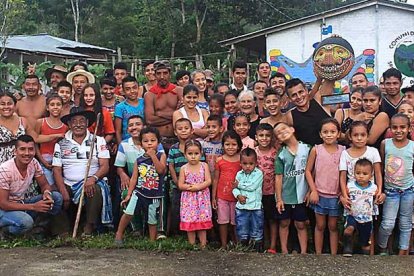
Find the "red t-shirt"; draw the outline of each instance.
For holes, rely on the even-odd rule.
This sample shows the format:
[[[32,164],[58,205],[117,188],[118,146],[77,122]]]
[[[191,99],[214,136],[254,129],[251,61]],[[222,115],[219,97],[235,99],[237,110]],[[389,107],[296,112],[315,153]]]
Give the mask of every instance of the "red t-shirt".
[[[232,192],[233,190],[233,186],[237,172],[241,170],[240,161],[232,162],[226,160],[221,157],[216,163],[215,167],[216,173],[218,169],[220,171],[219,178],[217,186],[217,198],[229,201],[236,201],[235,197],[234,197]]]

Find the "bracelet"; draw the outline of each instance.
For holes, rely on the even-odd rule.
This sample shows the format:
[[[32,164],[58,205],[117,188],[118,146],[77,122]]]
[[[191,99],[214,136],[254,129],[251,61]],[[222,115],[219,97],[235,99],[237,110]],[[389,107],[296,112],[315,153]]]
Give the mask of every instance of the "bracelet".
[[[48,190],[46,190],[42,193],[45,194],[45,193],[51,196],[53,194]]]
[[[94,175],[89,176],[95,178],[96,181],[99,181],[99,177],[94,174]]]

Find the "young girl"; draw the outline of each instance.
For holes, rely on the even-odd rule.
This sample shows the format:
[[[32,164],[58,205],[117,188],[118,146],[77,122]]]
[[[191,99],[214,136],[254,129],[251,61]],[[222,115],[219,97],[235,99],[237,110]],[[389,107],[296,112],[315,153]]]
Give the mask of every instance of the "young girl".
[[[248,135],[250,128],[250,119],[248,115],[244,113],[239,112],[234,115],[234,130],[240,137],[242,141],[243,145],[242,149],[249,147],[253,149],[255,146],[255,141],[251,138]]]
[[[410,123],[411,129],[413,129],[414,123],[414,108],[411,104],[407,102],[403,102],[398,108],[397,112],[400,113],[405,114],[410,119]],[[389,128],[386,133],[385,136],[385,138],[393,138],[393,134],[391,130],[391,128]],[[408,138],[411,140],[414,140],[414,132],[411,130],[410,129]]]
[[[375,204],[382,204],[386,195],[381,193],[383,181],[382,178],[381,159],[377,149],[373,147],[367,146],[368,136],[368,128],[367,124],[361,121],[354,121],[350,126],[348,134],[348,138],[351,143],[351,147],[348,149],[343,151],[340,158],[339,170],[340,172],[340,183],[341,193],[340,200],[345,209],[350,210],[351,202],[348,192],[347,185],[352,184],[355,182],[354,170],[355,164],[359,159],[364,158],[368,159],[374,165],[374,175],[371,179],[372,183],[375,176],[375,182],[378,188],[376,193],[375,200]]]
[[[125,229],[130,222],[135,214],[143,212],[147,220],[150,240],[155,242],[157,235],[157,225],[162,208],[161,203],[164,192],[164,178],[166,171],[166,154],[157,150],[160,143],[160,136],[159,131],[155,128],[147,127],[142,129],[139,137],[140,143],[146,153],[137,158],[134,164],[133,173],[129,184],[127,196],[121,203],[122,206],[127,206],[121,218],[115,238],[115,246],[123,246],[123,237]]]
[[[50,185],[54,185],[54,179],[52,169],[52,162],[55,144],[59,138],[62,138],[68,129],[66,125],[61,122],[60,118],[63,107],[63,101],[61,97],[56,93],[52,93],[47,97],[46,102],[46,108],[49,114],[48,118],[42,118],[37,120],[35,127],[35,132],[40,136],[36,141],[40,144],[36,148],[36,156],[41,164],[44,171],[46,177]],[[40,140],[38,139],[44,137]]]
[[[107,143],[111,142],[114,136],[115,131],[111,115],[107,110],[102,108],[102,99],[101,94],[98,88],[95,84],[87,84],[81,92],[80,105],[82,107],[86,110],[90,110],[95,112],[96,114],[101,113],[102,117],[100,122],[98,126],[98,135],[104,137]],[[96,122],[87,129],[92,133],[93,133],[96,125]]]
[[[224,107],[225,109],[224,99],[223,95],[219,94],[213,94],[209,99],[209,103],[210,115],[216,115],[221,117],[222,119],[222,121],[223,129],[227,130],[227,119],[228,118],[224,117]]]
[[[413,160],[414,156],[414,142],[408,139],[408,134],[411,129],[411,125],[410,118],[404,114],[398,113],[391,118],[391,124],[390,128],[394,138],[386,139],[381,143],[381,155],[384,161],[384,188],[387,196],[384,203],[381,225],[379,230],[378,243],[380,250],[380,254],[387,254],[387,246],[388,240],[394,228],[397,215],[399,223],[399,255],[408,255],[409,244],[412,225],[412,219],[414,196]]]
[[[186,118],[190,120],[192,124],[194,131],[194,136],[197,138],[204,138],[208,136],[207,130],[205,127],[206,122],[208,117],[208,113],[205,109],[201,109],[197,104],[199,98],[199,94],[196,86],[190,84],[183,88],[183,100],[184,106],[177,110],[173,114],[173,126],[177,120],[181,118]]]
[[[238,107],[237,100],[237,93],[234,91],[229,91],[225,93],[224,98],[224,105],[226,113],[225,112],[225,117],[228,118],[233,115],[237,113],[239,109]]]
[[[338,239],[337,220],[341,213],[339,202],[339,196],[340,192],[339,183],[339,163],[341,154],[345,147],[337,144],[337,140],[340,134],[340,127],[338,122],[332,118],[327,118],[321,122],[320,135],[324,143],[313,147],[308,158],[305,174],[310,190],[308,201],[314,210],[316,219],[315,234],[315,246],[316,254],[321,254],[323,246],[323,237],[326,226],[326,217],[328,217],[328,224],[330,241],[331,255],[337,255]]]
[[[223,134],[222,143],[224,152],[223,156],[218,158],[215,165],[215,171],[212,192],[212,204],[214,209],[217,210],[219,229],[220,234],[221,248],[226,249],[227,247],[227,240],[229,231],[232,238],[233,243],[236,243],[235,220],[235,212],[236,200],[232,193],[234,183],[237,172],[241,170],[240,159],[240,153],[242,146],[242,142],[239,135],[238,135],[233,131],[227,131]]]
[[[178,182],[178,186],[181,191],[180,218],[180,230],[187,231],[188,240],[191,245],[195,245],[196,239],[196,233],[199,238],[201,249],[204,249],[207,243],[206,230],[213,228],[212,219],[212,214],[210,200],[210,192],[208,187],[211,185],[211,178],[209,169],[207,164],[199,161],[202,155],[202,148],[200,143],[196,140],[188,140],[185,145],[185,155],[188,161],[188,163],[181,168]]]

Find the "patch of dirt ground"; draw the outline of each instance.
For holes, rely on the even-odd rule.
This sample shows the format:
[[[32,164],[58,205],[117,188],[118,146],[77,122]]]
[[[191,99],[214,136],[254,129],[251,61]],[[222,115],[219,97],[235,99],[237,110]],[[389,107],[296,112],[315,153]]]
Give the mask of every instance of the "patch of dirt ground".
[[[413,257],[409,256],[404,257],[390,256],[385,257],[375,256],[371,257],[354,255],[354,258],[345,258],[341,256],[315,255],[302,256],[298,255],[273,255],[250,253],[203,251],[199,252],[180,252],[170,253],[138,251],[130,249],[111,250],[97,249],[82,250],[75,248],[58,248],[54,249],[42,248],[16,248],[0,250],[0,275],[12,276],[17,275],[134,275],[253,275],[371,275],[414,275]]]

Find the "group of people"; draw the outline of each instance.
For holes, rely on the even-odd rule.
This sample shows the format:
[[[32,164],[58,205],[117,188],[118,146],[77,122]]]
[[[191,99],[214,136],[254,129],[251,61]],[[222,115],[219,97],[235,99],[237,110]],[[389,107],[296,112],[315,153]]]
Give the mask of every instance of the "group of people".
[[[64,66],[55,66],[45,72],[51,89],[43,92],[37,75],[27,75],[23,86],[24,96],[18,99],[9,92],[0,93],[0,227],[3,236],[39,231],[53,236],[69,234],[72,228],[82,190],[86,197],[82,221],[82,235],[86,237],[111,226],[116,230],[114,244],[122,247],[126,230],[149,234],[150,241],[187,233],[189,243],[204,250],[209,240],[218,239],[223,250],[239,245],[261,252],[276,253],[278,249],[285,254],[293,250],[306,255],[311,232],[315,253],[320,254],[327,249],[333,256],[341,250],[346,257],[354,252],[353,236],[357,233],[360,252],[386,254],[392,249],[395,235],[400,255],[408,254],[410,249],[414,195],[414,179],[413,174],[414,144],[411,129],[414,119],[414,87],[402,88],[402,74],[393,67],[384,72],[380,86],[370,85],[364,73],[354,73],[350,82],[349,103],[322,106],[321,97],[333,94],[334,81],[318,78],[311,90],[298,78],[286,79],[285,74],[272,73],[269,62],[260,62],[257,67],[257,80],[246,84],[247,66],[244,61],[235,61],[232,68],[232,84],[216,83],[211,70],[179,71],[175,73],[176,83],[171,83],[172,71],[169,61],[150,61],[142,66],[148,82],[141,84],[129,74],[125,63],[119,62],[98,83],[84,62],[76,62],[68,72]]]

